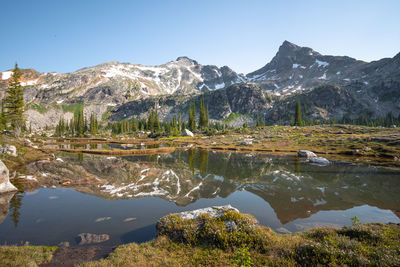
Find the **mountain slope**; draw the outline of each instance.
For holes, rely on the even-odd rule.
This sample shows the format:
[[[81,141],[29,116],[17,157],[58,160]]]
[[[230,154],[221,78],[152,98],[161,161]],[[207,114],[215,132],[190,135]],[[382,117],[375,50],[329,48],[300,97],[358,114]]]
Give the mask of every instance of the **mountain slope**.
[[[63,74],[53,73],[37,73],[33,76],[27,76],[28,72],[23,70],[22,84],[25,88],[25,94],[26,102],[32,102],[40,104],[46,104],[68,102],[73,103],[80,102],[90,104],[121,104],[127,101],[146,97],[150,95],[156,95],[180,93],[188,94],[211,90],[219,89],[245,79],[226,66],[220,68],[210,65],[203,66],[186,57],[179,57],[178,59],[159,66],[146,66],[127,63],[111,62],[102,64],[92,67],[84,68],[72,73]],[[4,92],[12,70],[1,73],[0,91]]]

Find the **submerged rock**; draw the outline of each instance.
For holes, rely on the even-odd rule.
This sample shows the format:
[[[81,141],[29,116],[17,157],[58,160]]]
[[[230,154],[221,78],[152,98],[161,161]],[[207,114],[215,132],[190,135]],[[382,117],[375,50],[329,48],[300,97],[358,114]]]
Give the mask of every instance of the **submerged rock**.
[[[80,233],[76,239],[78,245],[84,245],[98,243],[104,242],[110,239],[110,236],[107,234],[100,234],[84,233]]]
[[[192,132],[187,129],[184,129],[181,135],[182,136],[188,136],[193,137],[194,135]]]
[[[312,157],[314,158],[310,158],[309,161],[311,163],[317,164],[320,165],[329,165],[330,163],[330,161],[325,158],[321,157]]]
[[[17,191],[17,189],[14,185],[10,183],[9,178],[9,171],[5,164],[0,160],[0,194],[15,191]]]
[[[313,152],[306,150],[300,150],[299,152],[298,150],[298,155],[299,157],[312,158],[317,157],[317,155]]]

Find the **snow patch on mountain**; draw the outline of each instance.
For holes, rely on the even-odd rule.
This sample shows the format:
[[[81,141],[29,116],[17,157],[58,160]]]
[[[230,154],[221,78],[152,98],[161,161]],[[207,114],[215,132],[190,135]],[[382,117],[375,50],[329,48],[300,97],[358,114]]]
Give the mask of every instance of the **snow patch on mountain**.
[[[13,71],[5,71],[7,72],[2,72],[2,80],[6,80],[10,78],[13,73]]]
[[[329,63],[324,61],[319,61],[321,60],[316,59],[315,64],[318,64],[318,67],[325,67],[325,68],[329,66]]]

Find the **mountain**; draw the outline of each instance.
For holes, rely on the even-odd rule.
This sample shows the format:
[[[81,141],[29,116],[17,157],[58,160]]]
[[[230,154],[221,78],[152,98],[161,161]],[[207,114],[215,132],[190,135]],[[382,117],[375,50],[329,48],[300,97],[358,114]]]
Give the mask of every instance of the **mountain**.
[[[61,116],[70,119],[75,109],[83,105],[87,116],[93,112],[100,118],[123,119],[132,116],[146,116],[148,109],[158,106],[162,118],[169,118],[180,113],[186,115],[189,103],[205,97],[210,113],[210,118],[216,120],[226,119],[232,113],[242,114],[238,123],[254,123],[257,114],[269,123],[289,123],[293,117],[294,105],[298,98],[304,105],[303,114],[310,119],[323,120],[348,118],[353,120],[362,114],[370,118],[384,117],[390,112],[397,117],[400,113],[400,53],[392,58],[386,58],[368,63],[345,56],[325,56],[307,47],[301,47],[284,40],[274,58],[262,68],[246,75],[238,74],[226,66],[220,68],[212,65],[203,65],[187,57],[180,57],[173,61],[157,66],[145,66],[137,64],[110,62],[64,74],[54,73],[40,73],[31,69],[22,70],[22,84],[24,88],[25,101],[28,105],[27,118],[29,123],[38,129],[55,124]],[[0,98],[3,98],[12,71],[0,72]]]
[[[64,103],[108,104],[112,105],[121,104],[130,100],[140,99],[152,95],[175,94],[180,93],[187,94],[218,89],[246,80],[243,75],[239,75],[226,66],[221,68],[211,65],[202,65],[187,57],[180,57],[175,60],[159,66],[146,66],[128,63],[110,62],[91,67],[81,69],[75,72],[63,74],[55,73],[39,73],[33,70],[22,70],[22,84],[25,88],[25,101],[39,104]],[[4,92],[12,71],[1,72],[0,91]]]

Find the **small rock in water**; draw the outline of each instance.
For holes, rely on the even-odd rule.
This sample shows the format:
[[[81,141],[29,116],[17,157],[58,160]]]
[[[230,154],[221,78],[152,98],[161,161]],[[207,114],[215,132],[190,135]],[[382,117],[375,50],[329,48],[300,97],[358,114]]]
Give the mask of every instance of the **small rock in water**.
[[[299,157],[312,158],[313,158],[318,156],[314,153],[310,151],[306,150],[300,150],[298,151],[298,155]]]
[[[76,239],[76,243],[77,241],[78,245],[84,245],[98,243],[104,242],[110,239],[110,236],[107,234],[99,234],[85,233],[80,233]]]
[[[94,221],[97,223],[98,222],[106,221],[111,219],[111,217],[100,217],[102,218],[98,218]]]
[[[132,217],[130,217],[123,220],[125,222],[130,222],[136,220],[136,218]]]
[[[320,165],[329,165],[330,163],[330,161],[325,158],[321,157],[313,157],[315,158],[311,158],[310,157],[309,162],[312,163]]]

